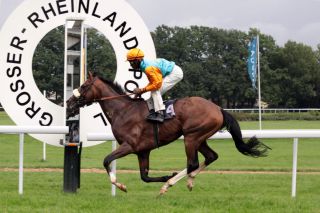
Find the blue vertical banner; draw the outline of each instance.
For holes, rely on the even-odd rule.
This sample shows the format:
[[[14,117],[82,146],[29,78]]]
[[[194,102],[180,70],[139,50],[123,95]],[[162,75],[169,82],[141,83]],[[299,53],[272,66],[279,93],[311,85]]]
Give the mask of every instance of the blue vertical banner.
[[[256,85],[257,77],[257,37],[254,37],[251,42],[250,42],[248,47],[249,55],[247,63],[249,77],[250,77],[252,83],[252,87],[255,89],[257,89]]]

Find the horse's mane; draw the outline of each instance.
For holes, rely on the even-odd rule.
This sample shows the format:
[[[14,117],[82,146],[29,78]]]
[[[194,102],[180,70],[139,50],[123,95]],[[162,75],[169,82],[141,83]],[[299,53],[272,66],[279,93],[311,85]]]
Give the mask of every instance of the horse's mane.
[[[121,86],[121,85],[117,83],[103,78],[104,77],[98,76],[97,77],[106,84],[108,85],[116,92],[120,95],[125,95],[127,94]],[[134,101],[139,101],[144,99],[138,99],[140,98],[136,99],[132,98],[129,96],[124,96],[127,98]]]
[[[122,95],[126,94],[122,87],[117,83],[103,78],[99,76],[97,76],[98,78],[106,84],[107,84],[115,91],[121,95]]]

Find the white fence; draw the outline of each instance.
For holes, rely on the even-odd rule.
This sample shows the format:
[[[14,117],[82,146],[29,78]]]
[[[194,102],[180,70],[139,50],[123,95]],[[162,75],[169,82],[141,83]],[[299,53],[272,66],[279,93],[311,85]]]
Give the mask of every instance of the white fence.
[[[260,112],[265,113],[289,113],[296,112],[300,113],[303,112],[320,111],[320,108],[264,108],[260,110],[262,111]],[[223,109],[230,112],[240,112],[255,113],[259,113],[259,108],[244,108],[240,109]]]
[[[320,130],[243,130],[242,133],[243,138],[250,138],[255,135],[258,138],[293,138],[293,155],[292,178],[292,185],[291,196],[294,197],[296,196],[296,186],[297,168],[297,164],[298,142],[298,138],[320,138]],[[115,140],[113,134],[97,133],[89,133],[87,136],[87,140],[90,141],[111,140]],[[229,132],[223,131],[224,132],[219,132],[209,139],[227,139],[232,138]],[[115,195],[115,189],[113,186],[112,191],[112,195]]]
[[[18,182],[19,187],[18,192],[19,190],[19,194],[23,194],[23,161],[24,155],[23,157],[24,150],[23,152],[24,146],[24,134],[28,133],[29,134],[59,134],[68,133],[69,129],[67,126],[0,126],[0,134],[19,134],[19,178]]]
[[[243,138],[249,138],[255,136],[258,138],[293,138],[293,155],[292,178],[292,191],[291,196],[294,197],[296,196],[296,186],[297,164],[298,140],[300,138],[320,138],[320,130],[243,130],[242,132]],[[68,126],[47,126],[49,127],[41,126],[0,126],[0,134],[6,133],[9,134],[20,134],[19,141],[20,145],[19,146],[19,194],[23,194],[23,154],[24,134],[28,133],[33,134],[63,134],[68,133]],[[113,134],[95,133],[88,133],[87,137],[88,141],[113,140],[113,149],[117,148],[116,147],[116,143]],[[228,139],[232,136],[226,131],[222,132],[219,132],[209,139]],[[113,170],[115,170],[115,162],[114,160],[112,167]],[[112,190],[112,194],[115,195],[115,189],[113,186]]]

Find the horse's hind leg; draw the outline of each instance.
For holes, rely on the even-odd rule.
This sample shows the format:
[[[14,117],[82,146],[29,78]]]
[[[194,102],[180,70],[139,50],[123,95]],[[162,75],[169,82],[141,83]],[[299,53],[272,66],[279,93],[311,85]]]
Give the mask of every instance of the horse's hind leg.
[[[193,138],[189,137],[185,137],[185,147],[187,158],[187,168],[180,172],[176,175],[167,181],[163,186],[160,191],[160,195],[165,194],[163,193],[167,192],[168,188],[172,186],[188,174],[197,169],[199,166],[197,144],[193,142],[195,141]]]
[[[199,167],[188,175],[187,186],[189,189],[191,191],[193,187],[193,182],[196,175],[200,173],[201,169],[202,170],[218,158],[218,154],[211,149],[208,145],[206,141],[202,143],[199,148],[199,152],[205,157],[205,161],[201,163]]]
[[[178,182],[180,180],[187,175],[187,168],[183,170],[168,180],[162,187],[159,193],[159,195],[162,195],[167,192],[168,188],[172,186]]]

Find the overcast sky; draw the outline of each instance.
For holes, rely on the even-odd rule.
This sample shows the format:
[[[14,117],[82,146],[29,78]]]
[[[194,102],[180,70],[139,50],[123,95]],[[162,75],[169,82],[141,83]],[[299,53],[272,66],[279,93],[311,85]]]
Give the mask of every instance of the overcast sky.
[[[300,42],[316,48],[317,44],[320,44],[320,0],[127,0],[137,11],[144,20],[151,32],[158,26],[164,24],[170,26],[180,26],[184,27],[192,25],[198,25],[228,29],[235,29],[247,32],[251,28],[258,28],[262,33],[270,35],[275,39],[277,44],[281,46],[289,40]],[[22,0],[0,0],[0,25],[1,27],[6,17]]]

